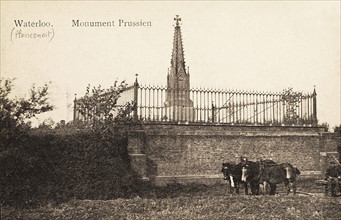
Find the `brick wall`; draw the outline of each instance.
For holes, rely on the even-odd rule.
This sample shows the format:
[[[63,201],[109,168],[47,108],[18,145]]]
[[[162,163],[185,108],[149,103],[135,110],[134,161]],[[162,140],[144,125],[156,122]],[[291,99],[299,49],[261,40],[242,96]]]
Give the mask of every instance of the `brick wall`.
[[[143,140],[131,141],[134,143],[144,143],[143,152],[146,156],[147,175],[151,178],[177,178],[181,177],[189,179],[190,176],[195,177],[201,176],[207,178],[220,177],[221,162],[237,162],[241,155],[245,156],[254,161],[258,158],[267,159],[272,159],[278,163],[287,162],[291,163],[299,168],[303,173],[316,172],[322,171],[321,158],[321,152],[324,152],[326,147],[330,150],[334,149],[337,151],[332,138],[321,135],[323,128],[313,127],[253,126],[189,125],[145,125],[143,131],[144,135]],[[142,138],[141,133],[132,137]],[[131,148],[136,152],[136,146]]]

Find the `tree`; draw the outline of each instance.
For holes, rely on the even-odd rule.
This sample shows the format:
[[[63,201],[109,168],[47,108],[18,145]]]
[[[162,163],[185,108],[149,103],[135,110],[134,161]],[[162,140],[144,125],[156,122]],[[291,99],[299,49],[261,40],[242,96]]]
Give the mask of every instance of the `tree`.
[[[52,118],[48,118],[46,119],[41,123],[39,124],[38,128],[41,129],[52,129],[57,126],[56,125],[56,124]]]
[[[18,136],[24,133],[30,128],[30,123],[28,120],[38,114],[49,111],[53,110],[53,106],[48,102],[49,91],[47,82],[41,87],[36,88],[34,84],[30,90],[28,98],[11,98],[10,95],[12,91],[13,84],[13,80],[7,79],[0,79],[0,139],[2,140],[0,145],[1,149],[8,148],[12,143],[13,139],[19,139]]]
[[[29,92],[29,98],[10,98],[13,86],[13,80],[7,79],[0,79],[0,159],[0,192],[1,204],[18,193],[24,191],[26,186],[24,182],[25,180],[23,173],[28,174],[34,167],[30,158],[32,158],[26,154],[30,154],[29,149],[26,149],[27,132],[30,130],[30,124],[29,119],[41,113],[53,110],[53,106],[48,102],[49,94],[49,89],[48,84],[44,84],[43,86],[38,88],[33,85]]]
[[[8,79],[0,79],[0,118],[2,126],[1,129],[15,127],[23,124],[27,124],[26,120],[31,118],[38,114],[49,111],[53,110],[53,106],[49,104],[48,100],[49,92],[47,83],[45,83],[43,87],[36,88],[34,84],[30,90],[29,97],[28,99],[22,98],[17,99],[13,98],[10,98],[10,94],[12,91],[12,80]]]
[[[85,163],[87,166],[81,166],[76,173],[83,173],[78,179],[86,178],[84,182],[89,181],[82,191],[88,193],[81,198],[88,198],[89,194],[94,196],[91,198],[112,198],[130,195],[132,192],[137,191],[138,181],[138,175],[131,170],[130,160],[128,150],[128,140],[127,131],[138,122],[134,120],[132,113],[136,106],[134,102],[129,102],[123,103],[126,97],[122,97],[127,85],[124,81],[120,83],[116,82],[110,87],[105,89],[100,86],[94,87],[87,86],[85,95],[77,100],[75,100],[76,109],[82,116],[80,121],[74,123],[77,127],[81,128],[80,124],[84,123],[86,129],[76,129],[81,133],[86,134],[82,139],[76,141],[83,141],[81,145],[76,147],[74,152],[78,154],[85,148],[87,153],[78,160],[79,163]],[[73,189],[75,192],[81,189],[75,186]],[[89,176],[84,175],[89,174]]]
[[[127,86],[124,80],[119,84],[116,80],[114,85],[107,89],[103,89],[100,85],[96,87],[90,88],[90,84],[86,89],[86,92],[84,96],[76,101],[77,108],[80,114],[85,118],[88,123],[87,126],[91,127],[94,131],[99,131],[103,136],[107,134],[112,135],[113,133],[113,128],[118,125],[123,125],[124,128],[126,128],[130,125],[136,123],[133,118],[131,113],[136,107],[133,101],[125,103],[122,107],[118,105],[118,100],[124,91]]]

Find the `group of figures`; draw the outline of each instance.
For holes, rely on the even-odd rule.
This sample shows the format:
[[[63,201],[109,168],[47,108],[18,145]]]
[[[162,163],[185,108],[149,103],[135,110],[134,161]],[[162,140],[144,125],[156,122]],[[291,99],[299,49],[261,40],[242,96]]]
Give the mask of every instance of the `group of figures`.
[[[295,167],[289,163],[284,163],[278,164],[272,160],[267,159],[265,160],[257,160],[256,162],[250,161],[245,157],[241,157],[239,163],[222,163],[222,171],[225,180],[229,181],[230,191],[231,195],[234,191],[239,195],[239,186],[243,184],[245,191],[246,196],[250,186],[251,194],[255,195],[264,194],[275,195],[276,193],[277,184],[284,183],[286,188],[286,192],[288,195],[292,189],[293,194],[296,194],[296,178],[300,173],[299,169]]]

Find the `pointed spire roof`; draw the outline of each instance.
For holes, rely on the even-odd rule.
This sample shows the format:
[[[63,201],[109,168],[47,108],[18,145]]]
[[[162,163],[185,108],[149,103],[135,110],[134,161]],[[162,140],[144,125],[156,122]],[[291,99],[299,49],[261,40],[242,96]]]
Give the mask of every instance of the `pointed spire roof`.
[[[181,18],[179,18],[179,15],[175,15],[177,16],[173,19],[176,21],[175,28],[173,44],[172,58],[171,61],[171,68],[173,68],[178,74],[181,70],[182,71],[186,73],[184,55],[184,53],[182,40],[181,29],[179,21],[181,21]]]

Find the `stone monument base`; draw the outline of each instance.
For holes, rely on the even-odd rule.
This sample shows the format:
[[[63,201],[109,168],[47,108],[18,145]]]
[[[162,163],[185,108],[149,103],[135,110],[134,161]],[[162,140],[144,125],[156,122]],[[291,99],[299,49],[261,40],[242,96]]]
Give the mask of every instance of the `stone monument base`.
[[[171,120],[178,121],[190,122],[195,120],[195,111],[194,107],[176,106],[166,106],[165,111],[166,109],[165,115],[168,121],[173,121]]]

